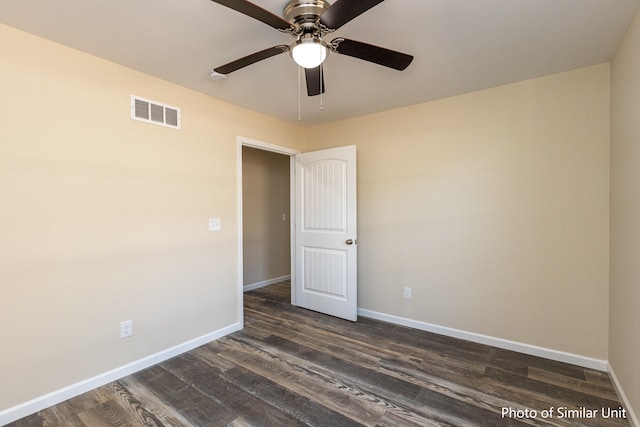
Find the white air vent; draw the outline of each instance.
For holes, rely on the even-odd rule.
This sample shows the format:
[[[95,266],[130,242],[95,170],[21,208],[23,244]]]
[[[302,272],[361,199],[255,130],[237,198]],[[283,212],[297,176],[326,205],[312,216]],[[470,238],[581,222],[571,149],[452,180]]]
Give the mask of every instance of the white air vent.
[[[165,126],[180,129],[180,109],[175,107],[131,95],[131,117],[132,119]]]

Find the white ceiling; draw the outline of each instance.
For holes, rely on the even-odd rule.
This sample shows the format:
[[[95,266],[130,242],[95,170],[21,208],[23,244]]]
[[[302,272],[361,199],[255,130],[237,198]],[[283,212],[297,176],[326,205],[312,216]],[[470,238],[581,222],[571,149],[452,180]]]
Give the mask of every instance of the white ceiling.
[[[287,54],[281,54],[230,74],[224,82],[214,82],[208,77],[211,69],[267,47],[291,43],[292,38],[262,23],[209,0],[0,0],[0,22],[270,116],[306,127],[418,103],[599,63],[610,60],[639,4],[640,0],[386,0],[325,38],[340,36],[408,53],[416,57],[408,69],[401,72],[339,54],[331,54],[324,66],[326,90],[321,111],[319,96],[307,98],[302,75],[301,120],[298,120],[298,69]],[[256,4],[280,16],[288,0],[253,0]]]

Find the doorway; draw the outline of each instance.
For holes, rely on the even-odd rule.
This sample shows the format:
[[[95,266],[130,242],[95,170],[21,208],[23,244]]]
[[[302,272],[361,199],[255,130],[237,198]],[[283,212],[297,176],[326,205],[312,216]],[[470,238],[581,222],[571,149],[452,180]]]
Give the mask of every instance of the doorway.
[[[242,150],[243,174],[242,178],[243,228],[243,292],[291,279],[290,197],[290,164],[288,156],[243,145]]]
[[[238,179],[239,245],[238,323],[243,327],[243,297],[245,289],[252,289],[281,281],[288,275],[291,281],[291,304],[352,321],[357,321],[357,282],[356,147],[353,145],[303,153],[287,148],[244,138],[238,138]],[[289,253],[290,267],[287,275],[281,276],[286,262],[285,233],[279,236],[280,246],[273,249],[265,239],[271,228],[282,229],[289,225],[290,248]],[[243,158],[250,158],[263,168],[274,159],[278,170],[246,173],[253,167],[250,162],[244,163]],[[280,273],[263,273],[273,267],[266,265],[275,259],[267,255],[271,251],[281,251],[275,258],[280,259]],[[286,185],[286,158],[289,162],[288,174],[290,179],[288,189]],[[277,185],[270,185],[271,176],[279,176]],[[252,195],[256,187],[267,194]],[[286,213],[286,196],[289,192],[289,211]],[[278,205],[271,207],[272,199],[281,199]],[[261,267],[247,264],[256,261]],[[255,228],[251,221],[260,223]],[[243,230],[247,226],[246,239]],[[259,201],[248,200],[254,197]],[[263,214],[254,216],[262,210]]]
[[[243,326],[243,295],[246,291],[290,279],[293,285],[291,254],[292,236],[292,223],[291,218],[293,195],[293,157],[300,151],[238,136],[238,202],[239,254],[238,278],[239,324]]]

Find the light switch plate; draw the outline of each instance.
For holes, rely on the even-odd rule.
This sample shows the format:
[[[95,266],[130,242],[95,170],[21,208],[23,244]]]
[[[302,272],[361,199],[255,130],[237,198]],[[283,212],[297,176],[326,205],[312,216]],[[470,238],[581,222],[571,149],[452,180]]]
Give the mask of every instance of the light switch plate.
[[[221,229],[221,222],[220,218],[210,218],[209,221],[209,231],[220,231]]]

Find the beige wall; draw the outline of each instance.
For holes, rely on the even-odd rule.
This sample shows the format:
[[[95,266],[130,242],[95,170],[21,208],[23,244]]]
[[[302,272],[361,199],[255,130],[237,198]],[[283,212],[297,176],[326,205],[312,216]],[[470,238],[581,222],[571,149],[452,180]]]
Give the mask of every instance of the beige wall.
[[[632,302],[638,300],[637,236],[640,199],[636,200],[638,120],[639,25],[636,20],[612,64],[611,295],[609,285],[609,66],[605,64],[305,130],[236,107],[180,87],[0,25],[0,169],[0,343],[0,378],[12,388],[0,387],[0,411],[218,329],[237,321],[237,135],[303,150],[307,138],[306,150],[353,144],[358,146],[359,214],[359,307],[384,313],[600,359],[609,358],[637,412],[639,406],[637,326],[640,320]],[[181,131],[135,122],[128,117],[130,93],[183,108]],[[134,320],[134,337],[118,339],[120,320]],[[207,232],[208,217],[222,218],[222,232]],[[413,287],[413,300],[402,299],[402,286]]]
[[[640,415],[640,311],[638,305],[640,301],[640,14],[637,13],[612,62],[611,85],[611,201],[610,305],[610,363],[626,394],[636,415]]]
[[[34,398],[238,322],[237,135],[301,149],[302,130],[169,83],[0,25],[0,305],[0,379],[0,410]],[[130,120],[130,93],[182,108],[182,131]],[[119,339],[119,321],[133,319],[133,338]],[[208,217],[222,218],[222,232],[207,232]]]
[[[245,286],[267,281],[289,275],[291,270],[290,239],[290,157],[285,155],[243,146],[243,251],[244,255],[243,266],[243,280]],[[286,220],[283,220],[282,214],[286,215]]]
[[[307,150],[351,144],[357,144],[358,178],[359,307],[406,318],[599,359],[607,359],[608,332],[609,64],[605,64],[318,127],[308,131]],[[403,286],[413,287],[413,300],[403,300]]]

